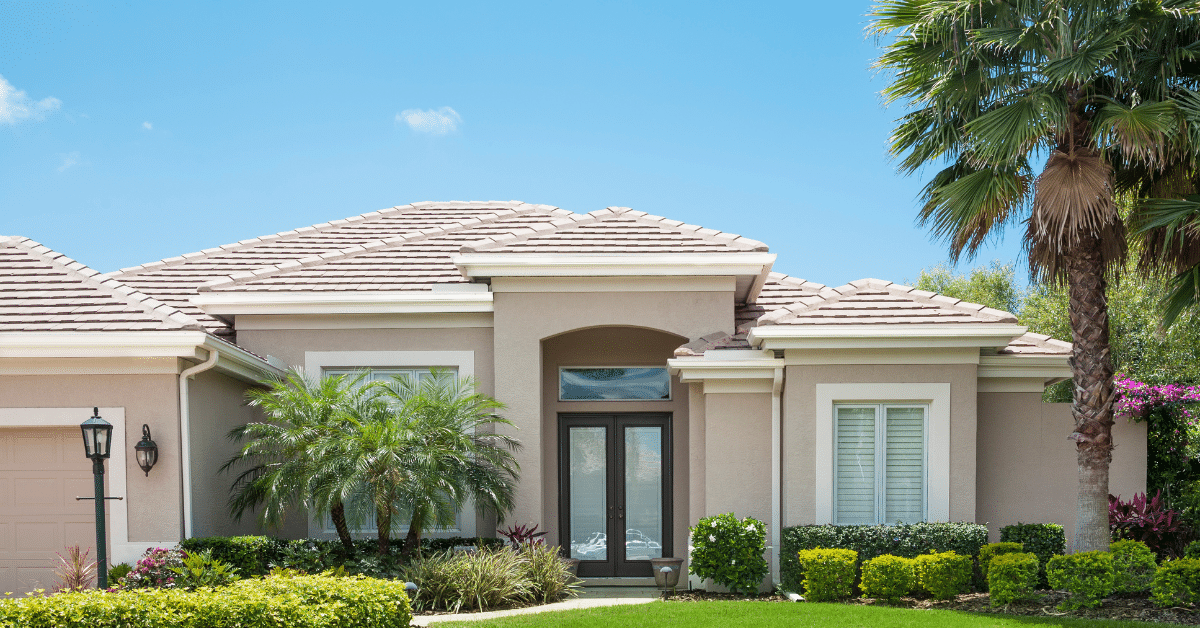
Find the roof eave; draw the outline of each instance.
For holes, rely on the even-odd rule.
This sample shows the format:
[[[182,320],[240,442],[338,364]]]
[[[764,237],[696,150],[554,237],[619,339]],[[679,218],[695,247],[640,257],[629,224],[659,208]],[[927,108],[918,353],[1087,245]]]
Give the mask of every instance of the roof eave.
[[[828,349],[861,348],[873,349],[947,347],[1004,347],[1027,331],[1020,325],[1004,323],[960,323],[956,324],[875,324],[803,325],[773,325],[754,327],[749,330],[747,338],[752,347],[764,349]]]
[[[206,292],[192,297],[191,302],[209,315],[300,314],[384,314],[407,313],[485,313],[493,311],[493,294],[485,291],[468,292],[411,291],[407,292],[367,292],[355,291],[333,292],[293,291],[267,292],[243,292]]]

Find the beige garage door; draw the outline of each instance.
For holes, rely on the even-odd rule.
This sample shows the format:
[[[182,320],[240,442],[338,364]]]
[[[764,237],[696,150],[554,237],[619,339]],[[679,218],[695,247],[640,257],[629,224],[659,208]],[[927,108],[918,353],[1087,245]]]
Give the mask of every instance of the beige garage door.
[[[90,500],[76,501],[75,496],[92,496],[94,492],[92,464],[83,454],[82,438],[79,427],[0,428],[0,595],[10,591],[19,594],[38,588],[52,589],[56,582],[54,570],[58,559],[55,552],[66,554],[65,548],[77,544],[90,551],[89,558],[94,561],[96,557],[95,542],[94,502]]]

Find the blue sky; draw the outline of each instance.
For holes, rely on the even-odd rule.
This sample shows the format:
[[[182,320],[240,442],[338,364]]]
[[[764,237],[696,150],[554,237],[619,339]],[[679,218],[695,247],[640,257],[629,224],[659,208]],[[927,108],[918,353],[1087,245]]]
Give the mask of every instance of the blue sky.
[[[0,12],[0,234],[28,236],[103,271],[399,204],[428,200],[523,200],[583,212],[624,205],[768,242],[779,271],[835,286],[867,275],[901,282],[946,259],[945,247],[915,225],[916,195],[931,171],[901,178],[885,154],[895,110],[884,110],[877,95],[885,83],[868,68],[878,49],[863,33],[869,2],[711,3],[237,3],[66,2],[5,0]],[[1015,230],[963,268],[1020,255],[1020,233]]]

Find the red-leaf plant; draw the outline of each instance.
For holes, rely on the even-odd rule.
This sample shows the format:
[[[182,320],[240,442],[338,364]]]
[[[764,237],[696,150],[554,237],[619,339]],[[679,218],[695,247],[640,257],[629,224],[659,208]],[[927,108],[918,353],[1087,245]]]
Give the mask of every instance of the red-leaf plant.
[[[1160,489],[1152,499],[1144,493],[1136,493],[1129,502],[1124,502],[1117,496],[1109,495],[1109,519],[1111,532],[1114,539],[1129,539],[1143,542],[1160,557],[1179,557],[1193,534],[1179,512],[1167,508]]]
[[[539,524],[534,524],[532,527],[525,525],[510,526],[507,530],[497,530],[498,533],[508,539],[515,550],[526,544],[542,544],[543,540],[539,538],[548,534],[544,531],[538,533]]]

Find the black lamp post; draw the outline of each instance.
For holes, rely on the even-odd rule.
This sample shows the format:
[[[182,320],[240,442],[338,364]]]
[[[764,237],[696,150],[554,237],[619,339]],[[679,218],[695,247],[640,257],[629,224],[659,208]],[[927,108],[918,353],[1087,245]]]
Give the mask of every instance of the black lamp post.
[[[83,422],[81,426],[85,449],[85,456],[92,460],[95,486],[95,507],[97,542],[97,588],[104,589],[107,585],[107,566],[105,525],[104,470],[104,460],[110,457],[111,449],[111,438],[113,426],[99,416],[98,408],[94,408],[94,416]]]

